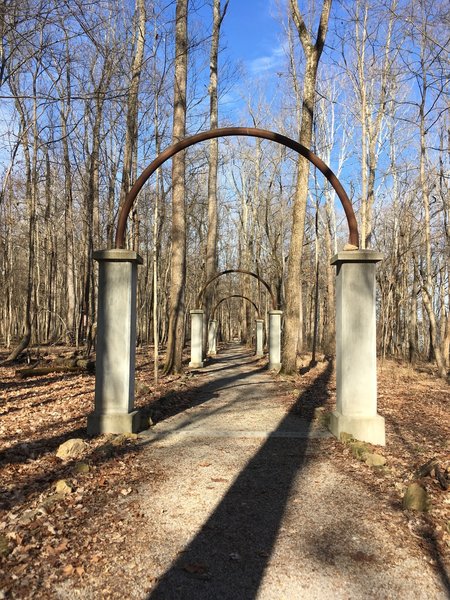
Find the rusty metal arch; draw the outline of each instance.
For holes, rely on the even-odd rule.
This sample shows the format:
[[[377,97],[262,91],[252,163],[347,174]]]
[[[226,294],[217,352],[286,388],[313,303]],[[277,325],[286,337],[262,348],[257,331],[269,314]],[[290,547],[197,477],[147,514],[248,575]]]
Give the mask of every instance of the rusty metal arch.
[[[214,319],[215,313],[220,304],[225,301],[231,298],[241,298],[246,300],[253,305],[257,313],[259,319],[260,317],[260,311],[256,303],[254,302],[249,298],[243,295],[236,294],[232,294],[219,300],[214,307],[211,313],[212,317],[212,319]]]
[[[339,180],[330,168],[315,154],[307,148],[294,140],[275,132],[256,128],[230,127],[209,130],[186,138],[172,145],[162,152],[145,168],[128,193],[119,215],[115,241],[115,248],[124,248],[125,242],[126,223],[130,212],[138,193],[149,178],[164,162],[179,152],[200,142],[219,137],[236,136],[243,136],[260,138],[276,142],[293,150],[304,157],[320,170],[333,187],[340,200],[346,216],[349,229],[349,242],[358,249],[359,239],[357,223],[351,202]]]
[[[264,285],[268,291],[271,297],[273,309],[276,310],[277,306],[276,300],[271,288],[267,282],[257,274],[247,270],[239,269],[227,269],[217,274],[213,277],[209,279],[200,291],[197,298],[197,306],[201,308],[204,293],[207,287],[214,281],[218,278],[224,275],[231,273],[239,273],[248,274],[254,277],[260,281]]]

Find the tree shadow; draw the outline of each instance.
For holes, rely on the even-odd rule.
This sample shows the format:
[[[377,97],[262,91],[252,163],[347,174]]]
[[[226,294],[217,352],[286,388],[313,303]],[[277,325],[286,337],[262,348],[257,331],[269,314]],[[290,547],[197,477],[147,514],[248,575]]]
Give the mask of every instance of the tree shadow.
[[[65,381],[80,376],[80,375],[85,376],[92,377],[92,374],[81,372],[75,372],[71,373],[66,373],[33,377],[26,379],[9,379],[0,381],[0,391],[10,392],[16,389],[25,390],[29,388],[46,387],[53,383]],[[22,395],[15,398],[18,399],[22,399]]]
[[[176,415],[186,410],[200,405],[211,399],[220,390],[232,383],[243,380],[248,377],[256,373],[265,371],[267,367],[263,366],[255,370],[246,373],[238,372],[228,377],[224,377],[211,381],[200,381],[198,385],[190,385],[189,389],[183,390],[174,390],[156,399],[152,399],[139,406],[143,431],[147,430],[148,417],[151,417],[153,422],[160,422]],[[194,371],[197,373],[208,374],[223,370],[231,370],[242,366],[243,363],[238,361],[246,358],[245,365],[250,365],[257,361],[252,359],[251,353],[247,352],[243,352],[238,354],[232,353],[232,362],[229,355],[225,355],[214,359],[214,363],[225,363],[225,365],[216,369],[210,369],[203,371]]]
[[[187,410],[205,403],[215,397],[220,390],[229,385],[235,382],[241,381],[257,372],[264,372],[264,367],[244,374],[240,373],[214,381],[199,384],[198,386],[185,390],[171,392],[155,400],[150,401],[139,408],[143,423],[145,423],[146,417],[151,417],[154,421],[159,422],[163,421]],[[147,428],[143,427],[144,432]]]
[[[28,462],[30,459],[33,460],[44,454],[50,453],[57,449],[60,445],[69,439],[74,438],[86,438],[86,427],[79,427],[67,430],[63,433],[48,437],[42,437],[36,440],[19,442],[6,448],[0,452],[0,464],[16,464]],[[70,419],[66,422],[67,424],[78,421],[84,416],[78,416]],[[49,427],[46,424],[45,428]]]
[[[148,595],[148,600],[164,599],[203,600],[214,598],[229,598],[252,599],[257,597],[258,591],[274,547],[294,480],[298,473],[308,463],[307,450],[312,440],[277,436],[294,416],[304,412],[301,408],[306,398],[308,404],[305,439],[311,426],[314,409],[326,402],[328,394],[327,387],[334,366],[330,362],[325,370],[304,393],[300,394],[295,404],[273,433],[248,463],[191,543],[185,548],[169,570],[160,578],[155,589]],[[223,387],[223,379],[215,385]]]

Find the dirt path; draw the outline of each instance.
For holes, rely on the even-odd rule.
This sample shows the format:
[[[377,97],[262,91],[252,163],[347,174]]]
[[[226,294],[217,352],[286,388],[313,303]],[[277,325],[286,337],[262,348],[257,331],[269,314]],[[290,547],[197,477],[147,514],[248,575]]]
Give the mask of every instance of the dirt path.
[[[293,411],[286,413],[283,386],[240,346],[231,346],[197,375],[201,383],[196,406],[161,422],[142,436],[139,460],[144,464],[157,464],[165,473],[164,481],[143,483],[136,495],[122,498],[117,507],[117,518],[122,524],[120,548],[112,538],[110,562],[101,577],[94,580],[85,579],[75,591],[68,583],[57,586],[60,598],[96,599],[100,597],[175,600],[325,599],[449,598],[443,575],[427,561],[395,511],[361,484],[339,470],[330,458],[331,446],[328,434],[317,421],[300,419]],[[324,395],[331,369],[326,369],[314,384],[314,395]],[[138,528],[130,506],[143,518]],[[300,400],[311,391],[303,390]]]

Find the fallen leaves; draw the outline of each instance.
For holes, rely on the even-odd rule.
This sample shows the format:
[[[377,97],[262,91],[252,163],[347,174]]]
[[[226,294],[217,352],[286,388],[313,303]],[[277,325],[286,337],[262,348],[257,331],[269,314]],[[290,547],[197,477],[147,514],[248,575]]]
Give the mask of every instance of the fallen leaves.
[[[157,463],[142,465],[137,458],[136,436],[103,436],[93,439],[85,439],[86,415],[93,408],[94,379],[91,375],[55,374],[17,382],[11,369],[2,369],[2,391],[0,434],[1,442],[0,474],[1,488],[0,503],[3,510],[0,516],[0,569],[4,570],[0,582],[0,590],[5,589],[11,597],[30,598],[47,598],[43,589],[50,590],[59,581],[71,579],[75,582],[87,577],[100,578],[106,573],[112,555],[125,561],[129,555],[129,537],[126,533],[132,519],[133,528],[151,527],[151,517],[143,512],[133,492],[145,481],[157,485],[164,477]],[[425,528],[421,519],[425,518],[440,548],[444,548],[450,538],[447,524],[450,520],[450,498],[440,482],[438,474],[447,478],[449,427],[449,387],[428,375],[405,369],[386,361],[379,379],[380,412],[386,417],[388,444],[383,451],[388,467],[376,470],[354,460],[338,441],[329,440],[329,455],[371,488],[382,492],[382,497],[399,503],[417,468],[431,460],[439,466],[422,477],[433,509],[425,517],[414,514],[411,529],[422,539]],[[148,364],[137,375],[148,387],[135,404],[156,421],[198,403],[196,378],[165,378],[155,389],[152,378],[153,365]],[[296,393],[280,396],[280,401],[289,408],[317,376],[318,366],[313,371],[291,381]],[[63,461],[55,456],[58,447],[69,439],[80,439],[83,443],[82,462],[74,457]],[[189,576],[206,579],[210,577],[210,566],[192,560],[181,567]],[[316,405],[324,400],[309,394],[298,412],[321,419],[322,409]],[[203,460],[195,465],[212,484],[228,484],[230,479],[213,475],[210,461]],[[333,407],[335,392],[334,384],[330,381],[325,411]],[[72,492],[54,494],[56,484],[63,480]],[[370,555],[355,553],[352,558],[357,562],[370,561]],[[242,560],[238,551],[228,554],[230,562]],[[258,554],[261,560],[270,557],[269,551],[261,550]],[[388,513],[394,534],[399,524],[392,522],[392,511]]]

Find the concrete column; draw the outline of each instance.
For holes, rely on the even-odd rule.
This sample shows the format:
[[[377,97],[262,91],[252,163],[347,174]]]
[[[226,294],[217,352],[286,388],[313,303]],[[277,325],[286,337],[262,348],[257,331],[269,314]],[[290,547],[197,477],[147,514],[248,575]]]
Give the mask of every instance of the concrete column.
[[[333,257],[331,263],[336,266],[336,390],[337,397],[336,409],[331,415],[330,430],[338,438],[341,432],[349,433],[356,439],[379,445],[385,445],[385,427],[384,418],[377,414],[376,332],[376,310],[375,279],[376,263],[382,260],[382,254],[368,250],[341,251]]]
[[[277,310],[269,311],[269,370],[280,370],[281,366],[281,323],[282,311]]]
[[[191,317],[191,360],[188,367],[195,368],[203,367],[203,317],[204,311],[199,309],[190,311]]]
[[[208,351],[209,355],[214,356],[217,354],[216,342],[217,332],[217,320],[210,320],[209,324],[208,337]]]
[[[142,263],[142,258],[134,251],[118,249],[95,251],[93,257],[99,264],[99,278],[97,324],[96,377],[95,384],[95,410],[88,417],[87,429],[89,434],[137,432],[139,425],[139,414],[134,408],[136,326],[136,305],[137,265]]]
[[[263,345],[263,334],[264,328],[263,330],[264,321],[261,319],[256,319],[256,356],[261,358],[264,354]]]
[[[207,356],[207,352],[209,348],[209,324],[207,320],[207,317],[205,313],[203,313],[202,332],[202,361],[204,361],[205,360]]]

